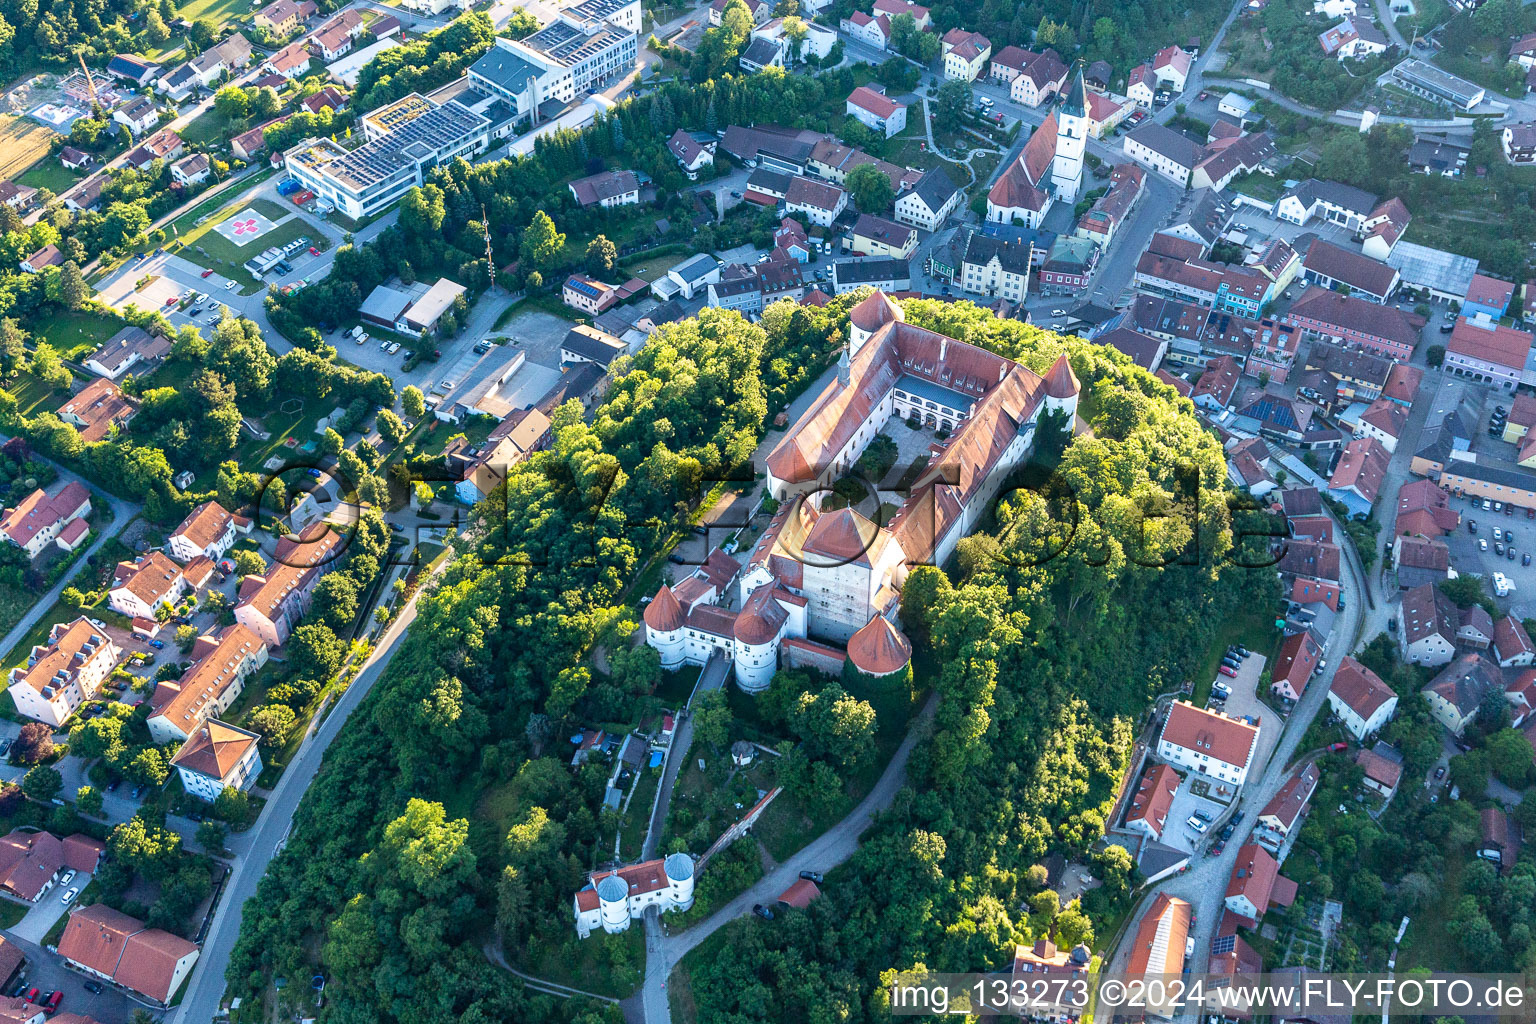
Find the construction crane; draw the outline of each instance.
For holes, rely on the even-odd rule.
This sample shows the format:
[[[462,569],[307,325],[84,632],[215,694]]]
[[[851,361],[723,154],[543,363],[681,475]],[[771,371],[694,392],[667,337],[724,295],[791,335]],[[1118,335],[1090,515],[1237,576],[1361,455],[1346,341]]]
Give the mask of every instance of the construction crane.
[[[86,80],[88,91],[93,108],[101,106],[92,74],[83,59],[83,53],[77,51],[77,58]]]

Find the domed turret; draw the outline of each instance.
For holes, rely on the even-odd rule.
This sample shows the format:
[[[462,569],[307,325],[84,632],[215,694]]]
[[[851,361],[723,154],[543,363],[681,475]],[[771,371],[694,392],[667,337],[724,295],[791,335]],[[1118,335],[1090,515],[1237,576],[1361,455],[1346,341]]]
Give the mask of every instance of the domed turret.
[[[599,880],[596,886],[603,928],[609,932],[617,932],[627,927],[629,917],[628,900],[628,885],[616,874],[611,874]]]
[[[672,901],[679,910],[686,910],[692,905],[694,893],[694,861],[688,854],[679,852],[668,855],[664,862],[664,869],[670,888]]]
[[[883,616],[877,614],[848,640],[847,653],[855,668],[869,676],[882,677],[901,671],[909,665],[912,651],[911,642]]]

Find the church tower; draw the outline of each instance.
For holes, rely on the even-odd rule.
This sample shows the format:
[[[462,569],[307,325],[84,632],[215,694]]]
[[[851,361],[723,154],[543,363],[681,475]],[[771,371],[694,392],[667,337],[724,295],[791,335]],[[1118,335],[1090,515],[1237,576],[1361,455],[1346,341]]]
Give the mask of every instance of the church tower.
[[[1051,176],[1056,201],[1074,204],[1082,189],[1085,150],[1089,126],[1086,91],[1081,68],[1076,66],[1071,89],[1064,103],[1057,111],[1058,132]]]

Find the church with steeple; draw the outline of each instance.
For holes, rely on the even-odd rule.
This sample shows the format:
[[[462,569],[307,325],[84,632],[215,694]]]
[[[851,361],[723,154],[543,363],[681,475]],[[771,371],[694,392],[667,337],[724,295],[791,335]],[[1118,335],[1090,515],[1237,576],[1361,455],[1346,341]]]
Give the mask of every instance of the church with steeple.
[[[1090,126],[1086,89],[1081,66],[1074,69],[1071,88],[1064,99],[1048,116],[1027,142],[1019,158],[1005,170],[988,194],[987,221],[1000,224],[1020,223],[1031,228],[1038,228],[1055,201],[1073,205],[1082,191],[1085,155]]]

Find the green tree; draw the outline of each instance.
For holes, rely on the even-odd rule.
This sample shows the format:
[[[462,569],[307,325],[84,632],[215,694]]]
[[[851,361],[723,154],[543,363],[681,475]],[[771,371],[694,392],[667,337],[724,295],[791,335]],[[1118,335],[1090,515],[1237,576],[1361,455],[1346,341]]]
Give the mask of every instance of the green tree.
[[[895,191],[889,176],[873,164],[863,164],[848,172],[845,181],[846,187],[853,197],[856,206],[862,213],[879,214],[890,209],[895,197]]]
[[[296,717],[292,708],[281,704],[267,704],[252,710],[247,724],[251,730],[261,735],[269,747],[279,747],[295,723]]]
[[[381,436],[392,443],[398,444],[408,435],[409,429],[396,413],[389,409],[381,409],[377,415],[376,424]]]
[[[63,785],[62,775],[55,769],[49,766],[39,764],[31,768],[24,777],[21,786],[23,793],[30,799],[45,802],[51,801],[59,792]]]
[[[249,113],[250,103],[244,89],[234,85],[229,85],[222,88],[215,94],[214,107],[218,114],[230,122],[243,122]]]
[[[425,415],[425,404],[423,395],[419,388],[414,385],[407,385],[401,393],[402,408],[406,415],[417,421]]]
[[[93,816],[101,816],[104,799],[102,793],[92,785],[86,785],[78,788],[76,796],[76,809],[82,814]]]
[[[599,233],[588,244],[585,255],[585,265],[589,274],[599,277],[607,275],[613,271],[618,254],[616,245],[604,235]]]
[[[64,263],[60,270],[59,283],[60,297],[63,304],[68,310],[80,310],[92,294],[91,290],[82,273],[79,264],[72,259]]]
[[[521,239],[520,254],[526,269],[530,271],[541,271],[552,268],[559,259],[565,244],[565,235],[557,230],[553,221],[544,211],[538,210],[524,231]]]
[[[290,655],[295,659],[295,663],[303,665],[319,679],[330,679],[339,669],[346,652],[346,646],[329,627],[318,623],[304,623],[296,628],[290,638]]]
[[[723,690],[712,690],[699,700],[697,709],[694,713],[694,736],[718,751],[726,747],[734,721]]]
[[[973,93],[970,83],[960,80],[947,80],[940,86],[936,97],[937,117],[940,122],[946,124],[959,124],[963,114],[971,105]]]
[[[265,561],[259,552],[247,549],[238,549],[231,556],[236,572],[239,576],[254,575],[264,575],[268,568]]]
[[[251,813],[250,797],[247,793],[230,786],[225,786],[214,801],[212,811],[217,818],[232,825],[238,825],[250,821]]]
[[[206,819],[198,825],[195,835],[197,842],[203,849],[211,854],[217,855],[224,850],[227,839],[227,828],[219,822],[211,819]]]

